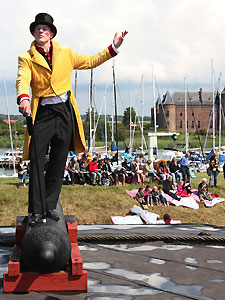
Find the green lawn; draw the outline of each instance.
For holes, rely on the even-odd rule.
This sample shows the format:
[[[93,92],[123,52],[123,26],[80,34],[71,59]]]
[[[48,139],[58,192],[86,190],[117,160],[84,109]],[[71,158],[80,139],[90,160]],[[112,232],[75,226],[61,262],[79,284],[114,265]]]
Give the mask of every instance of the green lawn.
[[[136,202],[124,191],[128,190],[137,189],[138,185],[127,185],[124,187],[109,186],[98,187],[77,185],[71,186],[63,185],[60,197],[64,210],[64,214],[75,215],[78,224],[111,224],[110,216],[125,216]],[[24,188],[20,183],[19,179],[15,178],[6,179],[0,178],[0,226],[15,225],[17,216],[22,216],[27,214],[27,210],[28,188]],[[172,219],[180,219],[183,223],[206,224],[221,226],[225,226],[224,209],[225,211],[225,202],[216,205],[211,208],[206,208],[203,203],[200,203],[200,210],[195,210],[188,208],[171,206],[167,207],[163,206],[159,207],[156,206],[149,208],[149,211],[159,214],[161,219],[165,213],[169,213]],[[225,197],[225,183],[222,172],[218,176],[218,188],[212,188],[211,191],[219,193],[221,197]],[[192,179],[192,188],[196,188],[203,177],[207,177],[206,173],[197,173],[198,178]]]

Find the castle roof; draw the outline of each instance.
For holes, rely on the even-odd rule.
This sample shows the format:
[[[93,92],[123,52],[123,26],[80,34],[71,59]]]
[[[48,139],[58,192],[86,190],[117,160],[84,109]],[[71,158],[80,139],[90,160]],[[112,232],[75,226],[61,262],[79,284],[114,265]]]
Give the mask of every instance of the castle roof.
[[[202,92],[202,103],[200,100],[199,92],[187,92],[186,96],[187,101],[187,105],[198,106],[202,105],[205,106],[212,106],[213,103],[212,98],[212,92],[210,91],[208,92]],[[174,92],[172,96],[169,95],[171,94],[167,91],[165,95],[163,97],[163,102],[162,100],[163,105],[169,105],[173,104],[177,106],[184,106],[185,104],[185,96],[184,92]],[[225,92],[224,90],[223,93]]]

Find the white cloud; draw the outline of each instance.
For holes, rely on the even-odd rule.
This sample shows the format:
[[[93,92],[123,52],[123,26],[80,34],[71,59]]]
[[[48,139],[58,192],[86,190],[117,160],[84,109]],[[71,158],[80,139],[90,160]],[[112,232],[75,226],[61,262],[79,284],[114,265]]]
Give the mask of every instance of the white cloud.
[[[112,41],[115,32],[127,29],[129,32],[116,60],[117,82],[134,82],[138,85],[143,74],[149,90],[152,77],[152,64],[154,69],[158,82],[170,89],[176,89],[175,85],[178,81],[182,85],[184,75],[187,75],[187,84],[201,83],[211,89],[211,58],[214,57],[216,76],[225,69],[225,63],[223,47],[225,42],[225,34],[223,33],[225,4],[224,0],[157,0],[116,0],[112,1],[102,0],[48,0],[38,0],[34,5],[28,0],[17,0],[12,1],[1,1],[1,11],[0,28],[1,44],[0,67],[0,78],[4,77],[9,80],[15,80],[17,69],[17,55],[29,48],[32,37],[29,31],[29,26],[38,12],[48,12],[53,16],[58,30],[55,40],[61,44],[70,46],[77,53],[92,54],[108,46]],[[96,85],[104,85],[112,79],[111,68],[111,61],[95,70]],[[86,84],[88,92],[89,71],[84,71],[79,77],[79,84]],[[81,97],[88,97],[88,93],[83,93]],[[151,96],[151,91],[144,94]]]

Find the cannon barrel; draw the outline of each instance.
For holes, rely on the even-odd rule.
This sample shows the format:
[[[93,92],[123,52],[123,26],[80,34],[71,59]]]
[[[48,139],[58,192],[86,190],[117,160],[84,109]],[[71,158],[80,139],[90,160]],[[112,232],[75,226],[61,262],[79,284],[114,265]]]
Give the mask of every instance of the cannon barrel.
[[[41,273],[54,273],[59,271],[65,269],[66,265],[70,258],[71,252],[71,246],[69,238],[67,232],[67,228],[65,218],[63,214],[62,206],[58,200],[56,211],[60,218],[60,220],[56,221],[49,218],[48,217],[46,223],[41,223],[33,227],[27,226],[25,235],[23,240],[21,250],[22,248],[21,267],[22,271],[33,271]]]

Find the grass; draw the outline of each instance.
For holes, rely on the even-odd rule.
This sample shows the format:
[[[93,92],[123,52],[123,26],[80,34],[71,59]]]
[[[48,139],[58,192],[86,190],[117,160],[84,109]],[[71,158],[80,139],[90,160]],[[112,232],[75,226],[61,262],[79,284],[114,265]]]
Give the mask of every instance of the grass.
[[[124,190],[138,189],[138,185],[126,185],[126,187],[107,186],[99,187],[77,185],[71,186],[63,185],[60,197],[61,202],[64,210],[64,214],[71,215],[75,215],[78,224],[111,224],[110,216],[125,216],[136,202]],[[19,178],[0,178],[0,226],[7,226],[16,225],[16,216],[22,216],[27,214],[27,210],[28,188],[25,189],[20,183]],[[211,208],[206,208],[203,203],[199,203],[201,209],[197,210],[183,207],[176,207],[172,205],[168,207],[163,206],[159,207],[155,206],[150,208],[149,211],[159,214],[161,219],[165,213],[169,213],[172,219],[180,219],[184,223],[192,223],[197,225],[208,224],[219,226],[225,226],[224,209],[225,211],[225,202],[217,204]],[[212,188],[211,191],[219,193],[221,197],[225,197],[225,187],[223,175],[221,172],[218,176],[218,188]],[[203,177],[207,177],[206,173],[197,173],[197,178],[191,180],[192,188],[197,188],[198,183],[201,181]]]

